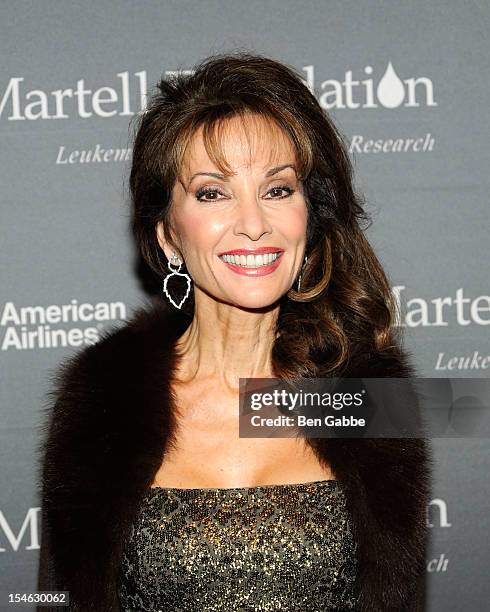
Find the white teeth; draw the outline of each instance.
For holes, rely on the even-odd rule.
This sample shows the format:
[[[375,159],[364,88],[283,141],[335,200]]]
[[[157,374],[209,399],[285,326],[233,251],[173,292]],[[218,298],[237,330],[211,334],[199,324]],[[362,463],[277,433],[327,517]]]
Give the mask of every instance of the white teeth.
[[[226,255],[220,256],[224,261],[241,267],[252,268],[260,267],[265,265],[269,265],[280,256],[280,252],[271,253],[256,255]]]

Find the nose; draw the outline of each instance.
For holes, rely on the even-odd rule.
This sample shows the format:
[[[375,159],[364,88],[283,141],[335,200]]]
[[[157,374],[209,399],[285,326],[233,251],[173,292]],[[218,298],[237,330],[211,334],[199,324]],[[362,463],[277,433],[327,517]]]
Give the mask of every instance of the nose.
[[[258,240],[265,234],[270,234],[272,231],[272,227],[266,213],[257,198],[252,196],[241,200],[236,208],[237,212],[234,228],[235,235],[244,235],[254,241]]]

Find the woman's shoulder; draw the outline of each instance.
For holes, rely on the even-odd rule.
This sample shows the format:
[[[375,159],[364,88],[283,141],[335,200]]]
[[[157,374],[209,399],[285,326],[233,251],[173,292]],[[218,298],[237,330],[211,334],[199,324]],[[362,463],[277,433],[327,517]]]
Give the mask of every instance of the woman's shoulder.
[[[161,347],[165,346],[166,340],[171,338],[175,332],[176,326],[175,319],[169,311],[159,303],[150,303],[135,310],[130,318],[101,330],[97,342],[87,345],[64,358],[49,375],[52,390],[48,395],[57,395],[65,390],[75,391],[78,386],[81,390],[88,381],[93,385],[98,381],[102,382],[110,380],[112,374],[121,377],[121,368],[132,367],[137,365],[142,352],[150,349],[152,345],[158,343]]]
[[[64,435],[83,423],[88,423],[106,413],[117,403],[117,396],[124,397],[128,388],[137,384],[152,360],[148,353],[152,344],[160,343],[160,349],[164,352],[166,332],[165,315],[158,306],[140,307],[128,320],[102,331],[96,343],[87,345],[62,359],[55,368],[48,373],[48,390],[45,394],[41,417],[41,430],[53,437],[57,432]]]
[[[109,439],[115,442],[122,431],[131,431],[135,405],[142,413],[142,403],[148,388],[147,381],[157,367],[164,367],[169,354],[164,338],[172,336],[165,331],[168,321],[158,306],[139,308],[130,319],[117,326],[103,330],[98,341],[64,358],[48,376],[49,382],[39,420],[39,441],[38,452],[43,458],[43,463],[52,467],[44,471],[43,480],[47,480],[51,472],[56,479],[66,476],[67,469],[62,471],[60,465],[68,462],[67,447],[78,463],[86,461],[86,456],[96,449],[105,449]],[[157,346],[161,355],[156,355]]]

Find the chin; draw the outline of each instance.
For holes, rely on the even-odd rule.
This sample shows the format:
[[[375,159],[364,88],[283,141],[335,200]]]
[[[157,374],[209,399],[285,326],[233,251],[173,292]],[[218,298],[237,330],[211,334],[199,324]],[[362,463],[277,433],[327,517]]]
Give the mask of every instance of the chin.
[[[257,292],[236,296],[232,301],[233,305],[243,308],[250,309],[258,309],[267,308],[276,304],[282,296],[282,294],[275,292],[271,293]]]

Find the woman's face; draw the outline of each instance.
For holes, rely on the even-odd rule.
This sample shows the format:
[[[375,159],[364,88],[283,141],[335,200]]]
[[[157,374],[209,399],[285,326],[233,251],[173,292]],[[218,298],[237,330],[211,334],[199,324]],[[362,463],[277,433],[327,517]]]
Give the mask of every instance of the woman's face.
[[[247,120],[247,135],[243,131],[242,122],[235,117],[227,122],[221,142],[224,155],[234,174],[228,178],[213,164],[204,147],[201,128],[196,132],[187,151],[183,169],[183,184],[177,181],[172,192],[171,222],[175,238],[176,254],[182,257],[195,286],[197,304],[199,289],[220,301],[244,308],[259,308],[269,306],[279,299],[290,289],[302,264],[306,240],[307,210],[301,182],[296,178],[294,149],[287,136],[281,131],[276,147],[272,142],[271,133],[263,119]],[[156,229],[159,242],[169,259],[174,249],[165,241],[161,225]]]

